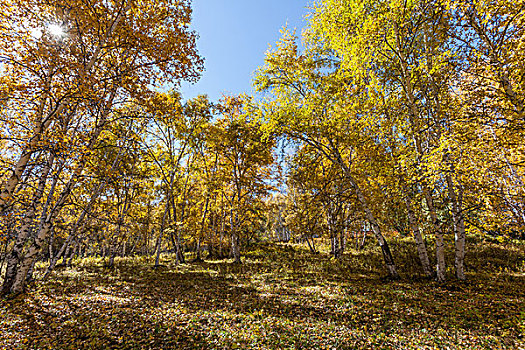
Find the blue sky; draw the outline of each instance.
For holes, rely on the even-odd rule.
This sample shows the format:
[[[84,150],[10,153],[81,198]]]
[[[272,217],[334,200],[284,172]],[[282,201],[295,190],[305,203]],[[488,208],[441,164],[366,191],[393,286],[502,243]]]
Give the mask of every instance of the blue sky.
[[[193,85],[182,83],[181,91],[184,99],[188,99],[201,94],[207,94],[212,101],[216,101],[224,94],[252,93],[251,82],[255,69],[264,63],[264,55],[271,43],[272,47],[280,37],[280,31],[286,24],[290,29],[297,28],[299,34],[306,23],[304,17],[308,11],[307,6],[311,4],[311,0],[193,0],[193,27],[199,35],[198,46],[199,52],[205,59],[205,70],[199,82]]]

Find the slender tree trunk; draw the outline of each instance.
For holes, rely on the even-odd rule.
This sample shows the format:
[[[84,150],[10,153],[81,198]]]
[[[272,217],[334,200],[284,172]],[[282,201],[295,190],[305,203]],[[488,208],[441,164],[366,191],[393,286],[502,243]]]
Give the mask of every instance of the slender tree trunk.
[[[236,231],[232,231],[232,254],[234,259],[234,263],[241,263],[241,257],[239,243],[239,236]]]
[[[156,267],[160,266],[160,258],[162,247],[163,230],[161,229],[159,232],[159,234],[157,240],[155,252],[156,253],[155,264],[154,266]]]
[[[306,241],[311,252],[312,253],[314,253],[315,255],[316,251],[317,250],[315,250],[313,245],[310,242],[307,235],[304,236],[304,237]]]
[[[423,185],[423,190],[426,200],[427,205],[429,209],[430,216],[436,230],[435,232],[436,250],[437,265],[436,266],[436,278],[438,282],[445,282],[445,266],[444,241],[442,229],[442,225],[440,224],[440,220],[438,219],[436,211],[433,204],[433,200],[431,195],[428,189]]]
[[[339,254],[341,257],[344,253],[346,245],[346,236],[344,231],[341,231],[339,235],[339,250],[340,250]]]
[[[178,263],[183,264],[185,263],[185,259],[181,242],[180,227],[177,226],[176,231],[176,258],[178,262]]]
[[[359,247],[360,250],[364,249],[364,247],[365,245],[368,232],[369,231],[365,230],[363,232],[363,236],[360,244]]]
[[[89,224],[90,220],[89,218],[85,221],[88,214],[90,214],[93,207],[96,201],[106,186],[106,182],[102,182],[97,188],[91,197],[86,207],[83,208],[80,215],[71,229],[69,235],[57,255],[56,259],[51,259],[50,265],[48,267],[44,276],[45,279],[53,270],[61,256],[64,256],[63,263],[64,265],[71,266],[72,259],[69,260],[69,263],[66,263],[66,259],[69,255],[71,241],[75,239],[80,232],[83,232],[85,227]],[[123,148],[121,147],[115,158],[113,162],[110,170],[114,170],[120,162],[122,152]]]
[[[420,161],[423,154],[423,149],[421,140],[419,135],[420,131],[420,126],[418,121],[421,115],[415,99],[414,88],[411,79],[411,74],[408,70],[408,64],[403,51],[401,43],[401,37],[397,24],[395,24],[394,29],[396,37],[396,41],[401,65],[401,80],[402,78],[405,93],[410,110],[409,116],[413,131],[413,135],[419,159],[418,160],[421,169],[421,165]],[[433,202],[432,195],[427,185],[424,180],[422,186],[423,191],[433,224],[436,229],[435,233],[437,265],[436,276],[438,282],[445,282],[445,270],[444,245],[442,227],[437,216]],[[434,89],[434,94],[436,105],[438,109],[438,114],[440,114],[440,106],[434,86],[432,86]]]
[[[225,249],[225,248],[222,243],[224,242],[226,235],[225,231],[226,219],[226,209],[225,211],[222,207],[221,209],[222,213],[222,217],[220,233],[220,241],[221,245],[220,246],[220,250],[221,256],[227,256],[227,252]],[[221,204],[223,203],[222,201]]]
[[[79,248],[79,239],[77,238],[74,243],[74,247],[71,251],[71,253],[67,262],[66,265],[69,269],[72,265],[72,262],[76,255],[77,256],[78,256]]]
[[[446,179],[448,187],[449,196],[452,206],[452,211],[453,227],[455,235],[455,261],[456,277],[461,280],[466,280],[464,269],[465,245],[465,230],[464,219],[461,206],[461,203],[458,197],[454,188],[454,184],[451,175],[447,175]]]
[[[5,261],[6,261],[8,247],[10,239],[9,235],[7,235],[4,245],[2,255],[2,261],[0,265],[0,274],[2,273]]]
[[[407,208],[409,221],[414,237],[420,261],[424,272],[426,276],[431,278],[433,275],[432,268],[431,268],[426,246],[424,240],[422,236],[413,210],[411,201],[408,195],[406,194],[404,195],[405,203]]]
[[[375,235],[383,254],[384,261],[389,273],[390,277],[394,279],[398,279],[399,278],[393,258],[388,244],[386,240],[382,234],[379,226],[373,215],[368,208],[365,211],[367,215],[368,219],[371,223],[372,229]]]
[[[53,258],[54,251],[53,250],[55,231],[56,230],[52,230],[49,241],[48,248],[49,260],[50,262]]]
[[[232,230],[231,239],[232,255],[234,259],[234,263],[241,263],[240,244],[240,238],[238,232],[237,222],[238,222],[237,214],[233,215],[233,211],[231,214],[230,212],[231,232]]]
[[[17,270],[13,284],[11,290],[12,293],[17,294],[23,292],[24,290],[26,279],[29,270],[33,265],[39,254],[47,236],[51,228],[51,224],[49,223],[44,226],[44,227],[39,233],[23,258]]]
[[[51,154],[39,179],[38,186],[31,200],[30,206],[23,219],[20,227],[17,231],[15,243],[10,253],[7,258],[7,263],[6,272],[4,278],[4,283],[2,289],[2,294],[7,294],[11,291],[15,278],[17,267],[24,255],[23,251],[27,241],[31,234],[38,205],[43,196],[46,184],[55,159],[55,155]],[[58,179],[58,175],[55,175],[52,185],[52,191],[49,195],[53,194]]]
[[[330,203],[328,203],[327,208],[328,206],[327,221],[328,231],[328,235],[330,238],[330,252],[333,257],[335,258],[339,257],[337,255],[338,246],[337,248],[337,241],[335,235],[333,224],[332,215],[332,210]]]
[[[67,239],[65,240],[57,254],[55,254],[51,260],[49,265],[43,277],[43,279],[47,279],[47,278],[54,269],[58,261],[66,251],[67,247],[68,247],[73,236],[69,235]]]
[[[33,260],[33,261],[30,267],[26,277],[25,283],[29,283],[33,281],[34,280],[33,276],[35,264],[36,264],[36,260]]]
[[[200,262],[202,261],[201,252],[201,237],[199,237],[197,241],[196,248],[196,256],[195,260],[196,262]]]
[[[363,208],[365,212],[366,217],[370,224],[373,232],[382,251],[383,256],[386,267],[390,277],[394,279],[399,279],[399,275],[397,272],[396,266],[391,252],[388,244],[386,240],[382,234],[380,227],[375,217],[369,207],[368,202],[364,196],[359,186],[350,173],[349,169],[347,169],[345,164],[344,169],[345,171],[345,176],[353,188],[357,196],[359,202]],[[341,158],[339,157],[340,164],[344,165]]]
[[[204,235],[204,231],[205,227],[209,204],[209,195],[206,196],[205,206],[202,217],[201,222],[201,228],[200,233],[197,244],[197,252],[196,261],[202,261],[201,252],[201,242]]]
[[[129,255],[132,256],[135,254],[135,250],[139,241],[140,241],[140,234],[137,234],[134,239],[132,244],[128,252]]]
[[[169,199],[168,197],[166,204],[161,223],[161,225],[157,239],[154,251],[155,257],[156,255],[155,262],[155,267],[158,267],[160,263],[160,258],[162,243],[163,236],[165,228],[166,223],[166,219],[169,213]]]
[[[111,244],[110,247],[110,256],[109,261],[107,265],[109,267],[113,267],[114,265],[114,260],[116,256],[117,252],[118,249],[115,248],[113,244]]]
[[[80,159],[71,177],[60,194],[56,202],[47,215],[47,207],[50,203],[50,195],[43,210],[43,214],[39,224],[36,237],[28,249],[27,253],[22,258],[11,288],[10,292],[16,294],[23,292],[25,285],[25,280],[30,267],[41,251],[42,247],[50,232],[54,221],[64,206],[71,192],[78,182],[81,175],[87,162],[87,152]],[[110,98],[106,103],[105,109],[101,113],[100,119],[93,132],[86,148],[91,151],[95,145],[95,143],[103,129],[110,111],[109,108],[115,96],[116,91],[112,91]],[[54,178],[57,179],[58,175]]]
[[[74,237],[71,235],[67,238],[71,237],[71,239],[67,239],[67,244],[66,249],[63,255],[62,264],[63,267],[67,266],[67,260],[70,254],[71,246],[71,242],[73,241]]]
[[[182,247],[181,233],[180,232],[181,226],[177,224],[176,229],[176,253],[177,261],[182,264],[186,263]],[[187,174],[185,181],[183,191],[183,198],[181,211],[180,218],[181,223],[185,218],[185,214],[187,202],[187,192],[188,184],[190,176]],[[194,158],[189,161],[189,168],[193,164]],[[176,219],[175,207],[173,203],[174,219]]]

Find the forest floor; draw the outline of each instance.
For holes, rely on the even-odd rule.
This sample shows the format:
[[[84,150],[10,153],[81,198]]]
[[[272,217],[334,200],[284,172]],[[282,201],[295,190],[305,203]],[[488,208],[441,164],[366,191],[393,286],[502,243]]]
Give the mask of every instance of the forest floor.
[[[27,294],[8,300],[0,300],[0,349],[356,349],[525,349],[525,244],[479,241],[469,243],[466,264],[469,279],[465,282],[455,281],[450,268],[447,284],[438,284],[420,277],[414,245],[407,239],[396,239],[391,243],[402,277],[399,281],[386,281],[378,249],[371,245],[360,251],[349,249],[340,261],[331,259],[326,252],[314,255],[301,245],[262,243],[245,250],[242,265],[236,265],[227,260],[209,260],[176,266],[170,255],[164,257],[161,268],[152,268],[152,259],[146,257],[117,259],[113,268],[107,268],[101,259],[79,259],[72,268],[57,271],[51,279],[32,287]],[[452,266],[452,256],[447,256],[447,263]]]

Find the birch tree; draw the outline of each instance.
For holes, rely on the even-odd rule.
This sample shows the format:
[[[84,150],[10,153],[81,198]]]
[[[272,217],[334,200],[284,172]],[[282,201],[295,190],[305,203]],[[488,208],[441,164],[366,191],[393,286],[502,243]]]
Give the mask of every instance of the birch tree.
[[[59,213],[67,203],[71,193],[80,182],[87,161],[101,133],[114,118],[115,107],[131,98],[138,103],[147,103],[154,95],[152,87],[168,83],[178,83],[181,79],[196,80],[201,68],[201,60],[195,49],[195,34],[188,29],[192,10],[187,1],[140,2],[123,0],[119,2],[90,1],[46,2],[11,1],[3,3],[0,55],[2,62],[2,90],[5,97],[2,112],[11,138],[6,147],[12,148],[8,171],[2,175],[0,194],[0,211],[4,211],[15,202],[15,195],[22,178],[26,176],[31,160],[40,155],[47,157],[49,146],[56,148],[53,140],[66,141],[60,155],[64,160],[69,146],[67,140],[75,143],[75,157],[59,164],[49,191],[54,193],[60,173],[69,174],[59,182],[66,184],[53,195],[47,195],[50,210],[42,214],[39,227],[32,235],[19,234],[19,241],[31,238],[30,246],[24,256],[18,257],[17,274],[5,279],[4,292],[19,292],[23,290],[27,271],[37,257]],[[35,202],[41,201],[36,194]],[[44,184],[50,179],[43,178]]]

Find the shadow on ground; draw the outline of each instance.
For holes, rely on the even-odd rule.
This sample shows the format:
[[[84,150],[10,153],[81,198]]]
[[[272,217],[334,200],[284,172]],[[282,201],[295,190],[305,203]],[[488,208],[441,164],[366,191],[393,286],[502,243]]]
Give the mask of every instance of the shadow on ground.
[[[470,272],[468,282],[449,282],[443,286],[421,278],[416,265],[403,280],[392,282],[382,278],[382,271],[374,249],[348,252],[341,261],[333,261],[325,254],[313,255],[298,246],[273,245],[255,246],[247,253],[243,264],[237,265],[227,261],[208,261],[178,266],[167,256],[163,262],[164,266],[154,269],[146,258],[120,259],[112,269],[104,268],[102,261],[81,261],[72,269],[61,271],[51,280],[36,287],[27,295],[13,300],[0,302],[1,347],[11,348],[64,349],[145,349],[316,348],[404,348],[433,347],[472,348],[516,347],[523,339],[525,313],[522,295],[525,284],[523,273],[510,271],[487,274]],[[501,264],[502,252],[484,247],[479,251],[485,256],[472,256],[470,262]],[[518,268],[524,252],[506,250],[505,264],[515,263]],[[410,266],[411,257],[401,257],[406,266]]]

